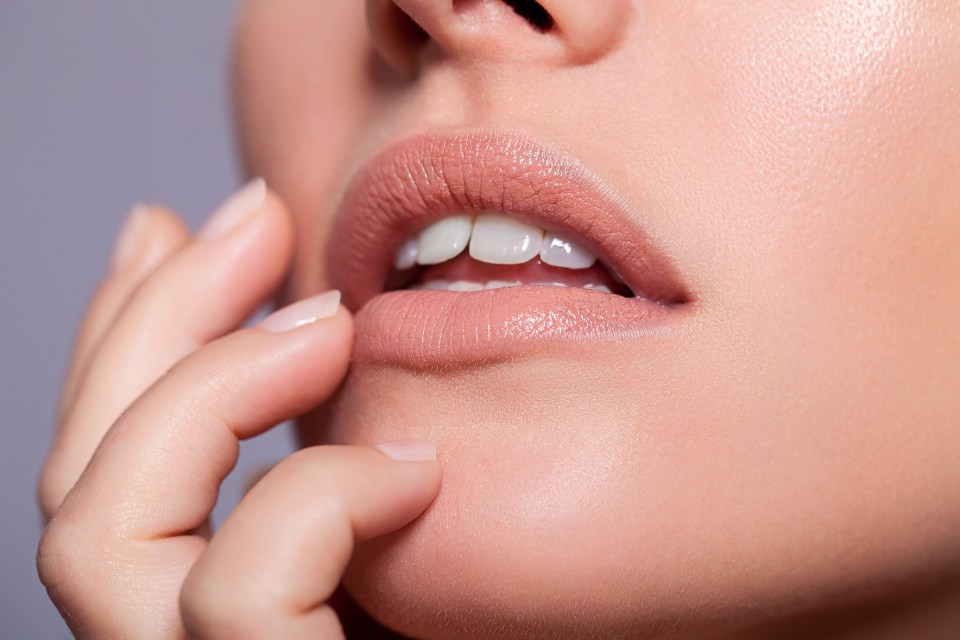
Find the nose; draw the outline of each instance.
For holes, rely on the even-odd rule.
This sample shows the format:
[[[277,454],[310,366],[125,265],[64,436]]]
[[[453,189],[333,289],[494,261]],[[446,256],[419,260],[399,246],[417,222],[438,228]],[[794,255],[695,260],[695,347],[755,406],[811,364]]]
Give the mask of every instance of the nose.
[[[616,49],[633,16],[632,0],[367,0],[367,18],[374,46],[385,60],[405,72],[415,73],[423,63],[425,50],[437,48],[442,56],[463,60],[515,61],[559,66],[591,64]]]

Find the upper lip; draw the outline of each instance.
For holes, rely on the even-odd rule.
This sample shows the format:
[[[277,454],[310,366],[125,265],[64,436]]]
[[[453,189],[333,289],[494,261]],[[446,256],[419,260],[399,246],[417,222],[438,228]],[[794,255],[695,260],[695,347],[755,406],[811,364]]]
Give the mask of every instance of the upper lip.
[[[342,290],[345,306],[355,311],[382,291],[397,249],[402,242],[436,220],[469,210],[497,211],[576,240],[592,251],[630,287],[636,295],[668,305],[686,302],[690,298],[669,259],[655,246],[642,227],[642,220],[613,190],[577,160],[552,146],[514,132],[485,131],[460,134],[419,134],[388,145],[359,169],[347,186],[330,239],[328,271],[334,286]]]

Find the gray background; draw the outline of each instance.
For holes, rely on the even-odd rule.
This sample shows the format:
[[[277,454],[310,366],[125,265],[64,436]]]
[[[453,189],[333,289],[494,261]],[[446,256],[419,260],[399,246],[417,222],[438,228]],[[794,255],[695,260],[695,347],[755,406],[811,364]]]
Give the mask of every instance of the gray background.
[[[105,270],[114,236],[131,203],[142,200],[164,202],[184,214],[194,227],[241,182],[233,152],[227,102],[227,50],[232,14],[240,0],[172,0],[133,2],[126,0],[0,0],[0,306],[0,406],[2,422],[0,437],[0,638],[69,638],[69,633],[35,575],[34,555],[40,527],[34,496],[35,477],[50,439],[56,394],[74,330],[90,293]],[[247,470],[277,459],[289,449],[287,432],[274,432],[244,446],[240,465],[221,494],[223,504],[235,501]]]

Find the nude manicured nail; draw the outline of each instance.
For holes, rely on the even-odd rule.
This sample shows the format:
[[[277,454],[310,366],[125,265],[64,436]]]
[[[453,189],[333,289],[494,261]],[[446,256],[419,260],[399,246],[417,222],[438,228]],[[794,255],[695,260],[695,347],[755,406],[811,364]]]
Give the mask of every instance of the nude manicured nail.
[[[420,462],[437,460],[436,445],[430,442],[417,440],[402,440],[379,444],[374,447],[379,450],[392,459],[399,461]]]
[[[237,227],[251,215],[263,206],[266,195],[266,184],[262,178],[257,178],[243,187],[221,205],[210,217],[198,233],[197,237],[203,239],[215,239],[225,235]]]
[[[276,311],[261,321],[257,326],[262,329],[276,333],[289,331],[315,322],[322,319],[333,317],[339,308],[340,298],[340,291],[333,290],[297,302]]]
[[[149,213],[148,206],[138,204],[133,206],[118,235],[114,248],[111,263],[113,271],[121,271],[129,266],[141,252],[147,238],[148,217]]]

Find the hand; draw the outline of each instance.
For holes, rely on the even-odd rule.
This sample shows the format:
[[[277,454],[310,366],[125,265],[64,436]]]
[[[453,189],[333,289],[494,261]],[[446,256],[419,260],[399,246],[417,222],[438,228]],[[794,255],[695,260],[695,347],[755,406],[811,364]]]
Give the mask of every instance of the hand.
[[[132,216],[118,242],[112,270],[94,297],[80,331],[64,387],[57,436],[40,477],[40,502],[48,523],[38,550],[39,575],[74,634],[80,637],[203,638],[343,637],[334,611],[325,603],[336,587],[355,542],[396,530],[417,517],[437,495],[441,473],[431,446],[425,443],[394,443],[375,448],[334,446],[304,449],[284,460],[257,484],[214,535],[208,520],[222,481],[236,462],[240,440],[256,435],[323,402],[337,388],[348,368],[353,323],[333,292],[302,301],[273,314],[254,328],[234,329],[278,288],[291,259],[294,232],[283,203],[256,181],[230,199],[193,239],[177,216],[160,208],[144,208]]]

